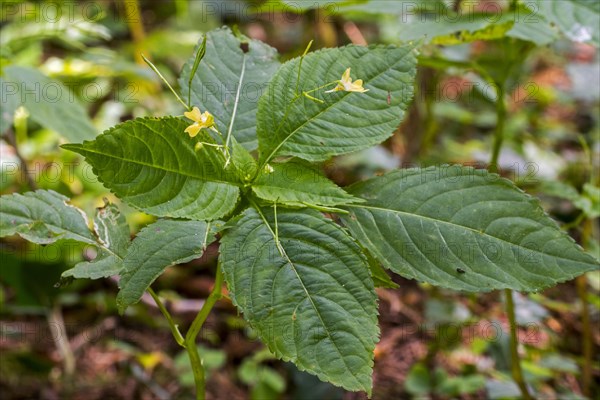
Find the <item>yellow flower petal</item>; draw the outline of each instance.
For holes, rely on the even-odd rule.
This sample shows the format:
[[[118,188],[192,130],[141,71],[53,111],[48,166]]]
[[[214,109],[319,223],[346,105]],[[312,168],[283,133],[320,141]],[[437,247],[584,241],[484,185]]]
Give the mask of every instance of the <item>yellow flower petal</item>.
[[[185,132],[189,134],[189,136],[193,138],[194,137],[198,134],[201,128],[201,127],[198,123],[194,123],[186,128],[185,131]]]
[[[184,112],[184,116],[189,119],[196,122],[200,122],[202,117],[202,115],[198,107],[193,107],[192,111],[188,112]]]
[[[358,92],[363,93],[368,91],[368,90],[363,88],[361,83],[360,85],[353,83],[349,89],[348,91],[354,92]]]
[[[351,73],[351,68],[348,68],[344,73],[341,80],[343,82],[351,82],[350,71]]]

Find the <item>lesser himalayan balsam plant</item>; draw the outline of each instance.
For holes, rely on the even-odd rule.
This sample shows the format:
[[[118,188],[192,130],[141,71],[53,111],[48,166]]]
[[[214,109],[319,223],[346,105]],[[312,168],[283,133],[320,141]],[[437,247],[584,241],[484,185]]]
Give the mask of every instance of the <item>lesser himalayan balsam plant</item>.
[[[120,276],[117,300],[121,313],[149,290],[167,319],[177,342],[188,351],[195,376],[198,398],[204,398],[204,370],[195,339],[226,282],[230,298],[273,354],[320,378],[351,391],[371,392],[375,345],[379,338],[376,286],[394,286],[382,267],[404,277],[455,290],[478,292],[507,288],[522,291],[536,291],[598,268],[598,262],[588,255],[545,214],[537,200],[522,192],[511,182],[490,172],[457,165],[420,169],[397,170],[342,189],[323,175],[319,164],[335,156],[369,148],[390,137],[401,121],[412,96],[416,65],[416,45],[331,48],[305,54],[280,65],[275,50],[263,43],[234,35],[228,28],[209,32],[181,73],[180,86],[189,89],[187,102],[176,96],[186,109],[185,116],[135,119],[115,126],[92,141],[62,146],[83,155],[105,187],[128,204],[159,219],[143,229],[131,242],[124,218],[113,203],[98,210],[92,229],[81,210],[67,204],[68,198],[46,190],[3,196],[0,208],[2,236],[17,234],[37,244],[72,239],[97,247],[96,259],[80,263],[63,274],[63,279]],[[150,286],[168,266],[196,259],[217,237],[221,245],[214,290],[184,336]],[[236,94],[224,93],[235,86]]]

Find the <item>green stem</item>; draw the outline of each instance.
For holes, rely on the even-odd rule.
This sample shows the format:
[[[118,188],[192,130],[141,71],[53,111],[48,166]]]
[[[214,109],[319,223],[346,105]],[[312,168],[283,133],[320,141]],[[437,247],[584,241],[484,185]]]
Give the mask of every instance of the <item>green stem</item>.
[[[189,17],[188,10],[188,4],[187,0],[175,0],[176,15],[178,19],[182,19],[187,18]]]
[[[196,389],[196,400],[205,400],[205,388],[206,382],[204,366],[196,345],[196,339],[203,325],[212,309],[218,300],[222,298],[222,292],[223,277],[219,264],[217,268],[214,287],[201,309],[195,318],[185,336],[185,347],[189,357],[193,372]]]
[[[592,378],[593,346],[592,331],[591,327],[587,288],[587,280],[586,275],[581,275],[576,279],[577,293],[582,305],[581,313],[582,325],[582,348],[583,352],[582,385],[582,391],[585,396],[590,397],[591,393]],[[582,244],[586,247],[592,228],[592,222],[589,218],[584,225],[582,235]]]
[[[569,223],[563,225],[563,229],[567,231],[574,228],[579,227],[581,224],[586,218],[586,214],[582,211],[577,217],[576,219]]]
[[[232,133],[233,128],[238,106],[239,101],[245,73],[246,65],[246,55],[244,54],[242,63],[242,67],[238,86],[231,119],[226,136],[225,143],[225,147],[228,147]]]
[[[524,400],[533,400],[528,390],[523,374],[520,363],[518,351],[518,344],[517,329],[513,298],[513,291],[509,289],[505,289],[506,310],[509,321],[510,329],[510,341],[511,363],[511,370],[513,378],[520,390]]]
[[[494,140],[491,160],[490,163],[490,168],[494,168],[497,172],[498,169],[498,162],[501,149],[504,139],[504,134],[506,114],[506,105],[504,97],[504,88],[502,83],[497,86],[498,94],[497,92],[496,111],[497,121],[494,136]]]
[[[320,99],[314,97],[309,94],[307,93],[309,92],[303,92],[302,94],[307,98],[318,103],[323,104],[324,104],[324,101]]]
[[[519,388],[523,399],[526,400],[532,400],[525,381],[523,375],[518,352],[518,344],[517,327],[514,308],[513,293],[512,289],[505,289],[506,307],[506,311],[509,322],[510,334],[511,370],[513,379]],[[504,97],[507,75],[500,80],[496,82],[497,89],[496,110],[497,122],[494,137],[493,149],[489,168],[498,170],[498,161],[504,138],[506,111],[506,105]]]
[[[582,322],[582,336],[583,357],[582,380],[582,391],[585,396],[589,397],[592,380],[592,361],[593,357],[592,334],[589,312],[589,307],[587,297],[587,279],[585,275],[581,275],[576,280],[578,293],[582,306],[581,314]]]
[[[189,105],[185,103],[169,83],[166,79],[160,72],[156,66],[148,59],[142,54],[141,55],[142,60],[159,76],[159,77],[166,85],[170,90],[176,98],[184,107],[187,111],[191,111],[191,109]]]
[[[323,85],[311,90],[303,92],[304,93],[309,94],[322,89],[326,88],[330,86],[338,83],[338,81],[336,80]],[[299,97],[300,97],[300,95],[296,95]]]
[[[268,221],[263,213],[261,209],[258,205],[254,200],[250,199],[250,203],[254,209],[258,212],[265,225],[273,236],[275,244],[280,254],[283,258],[287,258],[285,251],[281,245],[279,241],[278,234],[278,227],[276,211],[275,212],[275,232],[271,227]]]
[[[195,57],[194,63],[192,67],[188,81],[188,98],[187,100],[188,110],[191,106],[191,91],[192,83],[198,68],[202,59],[204,58],[206,51],[207,35],[204,35],[201,45],[199,47]],[[242,70],[242,78],[244,73],[244,70]],[[245,64],[245,54],[244,56],[244,66]]]
[[[154,300],[162,314],[167,320],[173,336],[179,345],[185,348],[185,340],[179,330],[178,325],[174,323],[172,317],[156,293],[150,288],[147,289],[148,292]]]
[[[303,60],[306,55],[310,49],[313,43],[312,39],[307,46],[303,54],[300,59],[298,71],[296,86],[295,92],[298,97],[299,91],[300,79]]]
[[[421,156],[426,155],[435,140],[437,132],[437,125],[434,113],[435,92],[429,89],[437,88],[439,81],[439,75],[436,71],[430,70],[425,70],[422,74],[426,74],[420,79],[421,85],[426,85],[427,89],[423,92],[419,93],[424,97],[424,103],[425,119],[423,123],[424,131],[421,147],[419,150]]]
[[[309,208],[310,208],[326,213],[347,214],[349,214],[349,212],[345,210],[339,208],[333,207],[329,207],[316,205],[305,202],[302,202],[303,205]]]
[[[76,361],[67,333],[66,326],[64,322],[62,311],[60,305],[57,300],[51,308],[47,315],[47,318],[50,329],[58,327],[58,328],[62,334],[57,336],[52,335],[57,349],[62,358],[64,368],[64,372],[68,381],[74,375],[76,367]]]
[[[25,142],[28,138],[28,118],[30,114],[22,107],[18,107],[14,114],[14,129],[15,143],[19,144]]]

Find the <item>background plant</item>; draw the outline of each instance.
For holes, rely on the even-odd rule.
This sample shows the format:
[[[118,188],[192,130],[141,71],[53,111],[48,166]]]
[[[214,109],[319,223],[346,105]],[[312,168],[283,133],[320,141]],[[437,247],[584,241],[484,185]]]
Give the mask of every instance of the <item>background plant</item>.
[[[440,177],[443,176],[448,177],[448,175],[451,177],[458,177],[457,182],[458,182],[467,183],[471,182],[475,179],[479,179],[491,188],[494,188],[497,192],[493,194],[497,194],[499,193],[507,195],[511,193],[513,193],[510,195],[514,195],[518,201],[524,203],[522,204],[525,208],[526,207],[525,211],[527,215],[528,219],[529,218],[533,215],[535,215],[535,213],[532,213],[528,211],[531,210],[535,210],[536,208],[537,207],[528,200],[525,199],[527,198],[523,195],[518,193],[516,190],[512,189],[511,190],[511,186],[507,184],[507,183],[496,178],[491,175],[489,175],[485,174],[487,173],[481,172],[482,176],[478,173],[476,174],[467,169],[463,169],[458,167],[453,167],[451,168],[442,168],[430,170],[424,174],[420,173],[417,176],[418,179],[414,178],[416,177],[411,175],[412,173],[414,176],[414,171],[406,171],[401,173],[395,174],[397,175],[392,174],[387,176],[386,177],[385,179],[389,179],[393,181],[395,178],[398,182],[403,183],[410,182],[408,183],[414,182],[418,182],[422,183],[423,181],[422,177],[424,176],[426,177],[425,181],[426,184],[428,183],[429,185],[425,185],[427,190],[428,189],[431,190],[431,188],[438,184],[439,184],[440,180],[441,182]],[[278,188],[276,185],[270,186],[267,184],[268,183],[271,183],[267,180],[267,183],[263,183],[264,184],[257,184],[261,182],[259,181],[254,184],[255,185],[251,185],[252,187],[252,192],[259,197],[263,198],[262,199],[267,201],[271,203],[272,204],[267,203],[266,207],[265,206],[264,204],[258,204],[259,202],[259,200],[255,200],[256,206],[255,204],[254,208],[262,209],[260,208],[266,208],[266,209],[264,212],[264,216],[263,214],[264,219],[270,222],[269,226],[271,225],[275,225],[278,227],[279,224],[275,224],[275,215],[274,215],[276,211],[275,207],[277,204],[277,211],[279,211],[277,221],[279,221],[281,217],[285,222],[287,217],[293,217],[294,214],[298,212],[296,211],[291,212],[291,214],[287,214],[290,212],[285,211],[284,208],[286,208],[286,202],[288,203],[287,205],[292,205],[296,207],[301,205],[306,206],[307,204],[313,207],[313,208],[317,207],[321,209],[323,209],[323,207],[327,207],[327,210],[330,211],[336,211],[329,208],[333,207],[340,206],[340,204],[346,204],[340,200],[339,199],[335,200],[328,199],[329,203],[325,204],[325,203],[323,200],[323,199],[315,200],[315,196],[318,198],[319,193],[309,193],[309,195],[310,195],[308,199],[304,198],[299,201],[297,197],[296,197],[293,199],[287,199],[287,200],[281,197],[286,193],[282,193],[281,188]],[[312,149],[310,149],[311,144],[309,141],[308,143],[304,142],[304,144],[302,141],[295,143],[292,139],[292,144],[287,147],[284,147],[284,151],[285,151],[289,153],[284,153],[282,154],[289,155],[295,155],[299,157],[302,157],[303,152],[301,152],[294,147],[297,146],[308,146],[310,150],[311,151],[306,152],[306,154],[304,157],[308,158],[311,160],[319,160],[321,156],[322,157],[326,158],[331,154],[327,152],[332,150],[326,150],[326,145],[324,148],[323,145],[327,143],[326,142],[322,144],[316,145],[313,143],[314,150]],[[434,283],[440,284],[444,286],[448,286],[456,288],[466,289],[470,289],[469,287],[459,286],[450,286],[453,285],[466,285],[468,282],[469,278],[471,278],[471,275],[470,275],[468,270],[464,268],[459,267],[457,268],[453,265],[450,267],[450,266],[449,266],[445,268],[451,267],[449,270],[449,271],[454,273],[456,276],[454,281],[447,279],[442,280],[433,282]],[[465,64],[461,65],[457,63],[458,64],[452,64],[452,62],[444,64],[442,61],[441,63],[438,56],[438,59],[434,59],[430,61],[426,59],[422,58],[423,59],[425,63],[438,63],[435,65],[441,66],[441,68],[445,68],[450,67],[455,68],[472,69],[475,71],[484,75],[487,73],[489,75],[491,75],[491,79],[489,76],[487,76],[483,79],[489,79],[496,80],[501,79],[493,76],[495,75],[492,73],[490,74],[491,69],[489,68],[483,68],[479,67],[479,69],[477,64]],[[196,249],[192,249],[190,250],[189,248],[184,250],[183,251],[184,256],[179,257],[181,258],[174,257],[168,258],[168,256],[166,260],[163,260],[163,263],[167,263],[164,265],[160,265],[156,264],[152,267],[149,268],[153,271],[155,271],[149,276],[150,280],[152,279],[157,272],[158,271],[159,272],[169,265],[171,263],[179,261],[185,261],[186,258],[185,255],[190,253],[191,252],[192,252],[197,255],[198,250],[199,251],[197,247],[199,245],[201,245],[206,242],[203,242],[201,241],[196,244]],[[355,205],[357,206],[352,206],[350,207],[346,206],[340,207],[342,208],[346,207],[349,212],[350,210],[351,216],[349,217],[344,218],[346,219],[345,223],[349,225],[351,232],[353,224],[355,227],[354,234],[357,235],[357,231],[358,232],[356,227],[363,227],[361,226],[361,222],[355,222],[357,221],[361,221],[361,215],[363,218],[363,222],[364,220],[364,214],[362,215],[355,213],[351,212],[353,211],[353,208],[352,207],[358,207],[359,211],[362,207],[364,213],[365,206],[361,207],[360,204]],[[182,129],[180,128],[185,128],[187,125],[187,123],[182,123],[184,122],[178,124],[176,121],[177,120],[167,119],[165,120],[164,121],[164,125],[163,123],[159,123],[161,124],[155,122],[153,126],[157,126],[156,127],[163,125],[161,126],[165,126],[165,125],[177,132],[182,132]],[[379,100],[380,100],[382,105],[385,103],[388,107],[392,105],[390,104],[386,104],[397,100],[397,99],[401,101],[407,98],[404,96],[397,96],[396,93],[380,93]],[[129,136],[134,136],[127,132],[129,127],[129,130],[136,130],[130,128],[135,128],[135,124],[133,123],[125,123],[121,129],[116,129],[110,132],[115,135],[122,135],[119,137],[126,138]],[[500,139],[504,139],[506,135],[504,134],[507,132],[503,132],[504,130],[501,123],[500,125],[499,123],[495,126],[497,126],[496,130],[496,134],[495,136],[497,139],[495,143],[496,143],[493,147],[496,151],[493,152],[497,155],[495,156],[498,157],[500,148],[500,145],[498,145]],[[205,232],[203,233],[205,234],[200,236],[206,237],[210,236],[209,232],[210,230],[210,226],[204,226],[203,228],[202,224],[198,225],[199,224],[194,223],[194,225],[190,224],[190,233],[194,231]],[[386,208],[387,207],[393,208],[388,205],[391,203],[386,203],[386,201],[392,201],[393,203],[394,197],[395,196],[389,196],[387,197],[378,198],[372,199],[367,199],[369,202],[369,200],[372,202],[377,202],[377,207],[381,208],[380,205],[380,204],[384,204]],[[311,177],[319,176],[311,169],[309,169],[306,167],[305,166],[303,162],[299,162],[293,161],[291,165],[292,165],[292,170],[297,170],[302,171],[303,168],[307,168],[307,169],[311,172],[307,175]],[[249,162],[250,160],[249,158],[245,156],[241,156],[241,154],[246,154],[240,149],[237,153],[234,149],[233,154],[235,159],[236,152],[238,155],[238,158],[242,158],[242,160],[238,160],[237,166],[238,165],[242,165],[246,166],[247,165],[252,165],[252,162]],[[69,275],[73,275],[77,273],[82,274],[89,273],[90,269],[88,267],[91,265],[87,264],[82,264],[84,265],[80,265],[78,269],[77,266],[74,270],[66,274]],[[251,216],[246,215],[244,218],[243,216],[239,222],[243,228],[244,224],[247,224],[255,220],[256,220],[254,223],[257,221],[261,222],[260,221],[258,217],[260,217],[260,215],[253,215],[255,216],[249,215]],[[371,190],[372,187],[369,187],[368,183],[367,185],[362,185],[365,187],[361,188],[360,185],[356,187],[361,189],[357,189],[357,192],[354,192],[354,188],[352,191],[354,194],[358,194],[360,197],[360,193],[368,193],[370,195],[374,194],[372,193],[377,193],[377,191],[373,192],[375,191]],[[302,99],[304,103],[299,106],[302,106],[310,111],[311,107],[319,107],[319,103],[313,100],[305,98]],[[32,227],[36,229],[34,229],[34,232],[37,236],[39,233],[40,237],[47,234],[46,230],[44,226],[39,226],[39,224],[36,225]],[[75,149],[75,148],[79,151],[85,151],[89,152],[86,154],[89,155],[94,151],[94,148],[92,144],[88,145],[87,145],[87,149],[85,149],[86,146],[78,147],[70,147]],[[273,255],[276,257],[279,252],[280,255],[281,246],[278,246],[276,240],[274,240],[274,245],[270,246],[272,251],[273,251],[273,254],[269,254],[269,257]],[[419,273],[422,272],[415,268],[417,270],[415,271],[410,271],[410,267],[409,269],[405,270],[402,271],[402,273],[411,277],[418,276]],[[503,117],[502,110],[502,106],[504,102],[502,101],[496,103],[500,104],[496,107],[498,115],[500,118],[497,120],[499,121],[503,120],[502,115]],[[288,94],[288,99],[294,98],[297,94],[293,85],[290,87],[286,89],[292,89],[287,92],[291,94],[289,96]],[[105,168],[103,172],[110,178],[112,178],[112,173],[114,176],[114,170],[111,171],[111,168]],[[204,159],[210,159],[211,155],[212,154],[214,155],[215,153],[211,153],[207,151],[210,149],[204,149],[204,148],[200,151],[205,152],[207,154],[201,153],[205,155]],[[163,230],[161,226],[157,226],[158,230],[159,231],[153,232],[150,230],[148,230],[149,236],[152,235],[152,236],[154,240],[154,235],[159,232],[163,232]],[[224,232],[225,238],[227,238],[229,234],[233,235],[232,231],[234,233],[237,225],[230,228],[230,232],[229,233],[226,229]],[[212,171],[215,168],[211,168],[215,165],[213,164],[214,165],[207,164],[209,165],[202,165],[203,169],[204,167],[203,171]],[[336,74],[332,74],[332,79],[338,79],[339,75],[341,75],[341,72],[346,68],[344,67],[340,67],[340,71]],[[540,288],[543,286],[544,286],[541,282],[531,281],[533,282],[533,286],[530,287]],[[154,205],[141,204],[143,205],[136,204],[139,206],[144,207],[155,207],[160,210],[161,208],[161,207]],[[369,254],[370,257],[379,257],[380,261],[385,261],[381,255],[381,252],[378,256],[378,254],[372,255],[374,254]],[[242,171],[246,173],[241,174],[237,175],[242,179],[245,179],[248,174],[247,171]],[[409,212],[404,209],[401,209],[392,211],[400,213],[405,213],[410,214]],[[559,276],[556,276],[553,280],[551,276],[548,281],[550,283],[548,284],[553,283],[553,281],[561,279]],[[376,179],[374,180],[369,182],[370,185],[377,185],[377,180],[383,181],[384,179]],[[272,168],[274,169],[274,173],[277,174],[282,174],[284,173],[279,173],[276,167],[278,166],[275,164],[273,164]],[[144,243],[140,240],[145,236],[140,233],[134,242],[138,240],[139,238],[140,242],[140,243]],[[512,287],[520,289],[527,289],[527,287],[523,286],[512,286]],[[294,126],[294,120],[292,119],[290,119],[289,125],[293,128]],[[269,150],[273,148],[273,145],[271,145],[267,143],[265,146]],[[277,235],[275,236],[279,237],[279,234],[286,233],[288,233],[286,231],[282,232],[279,231],[279,229],[277,229]],[[307,88],[309,90],[319,85],[308,85]],[[386,136],[391,133],[392,128],[391,127],[388,133],[382,133],[383,136]],[[130,193],[126,193],[126,195],[132,194],[131,198],[135,198],[135,193],[134,193],[128,192]],[[198,75],[195,76],[200,76],[201,72],[202,74],[203,69],[199,69],[198,71]],[[144,122],[141,124],[146,124],[151,125],[154,123],[149,121],[148,122]],[[287,223],[293,223],[291,224],[296,223],[297,225],[297,222],[292,218],[290,222]],[[227,132],[227,129],[225,129],[221,127],[219,127],[222,132]],[[323,181],[320,181],[322,185],[327,185],[325,180],[321,180]],[[430,141],[432,136],[433,137],[435,138],[432,133],[429,133],[429,139]],[[225,185],[221,186],[219,186],[219,189],[223,189],[224,191],[223,186],[232,186],[233,185]],[[126,176],[122,182],[117,182],[117,184],[127,181],[125,180],[129,178],[127,177]],[[94,261],[98,262],[104,259],[105,258],[99,258]],[[549,227],[550,231],[553,232],[551,231],[557,232],[554,228],[550,228],[550,225]],[[79,233],[85,236],[84,231],[85,230],[81,230]],[[523,259],[523,263],[526,263],[527,258],[528,254],[526,254],[525,259],[524,261]],[[164,209],[160,212],[171,212],[172,210],[172,209],[165,211],[164,211]],[[296,74],[292,72],[291,75],[288,71],[288,75],[293,76]],[[367,80],[366,78],[367,85],[366,83],[367,88],[369,88],[368,78]],[[138,294],[143,291],[143,286],[141,291],[140,291],[138,287]],[[236,172],[240,172],[239,170],[242,168],[236,168]],[[460,178],[464,178],[465,176],[469,178],[468,180],[464,179],[460,179]],[[119,190],[114,188],[113,188],[118,195],[120,193],[116,191]],[[230,35],[229,37],[234,40],[237,40],[232,36]],[[378,212],[390,212],[388,211],[382,210],[384,211],[379,210]],[[183,77],[182,81],[185,82],[188,80],[184,78]],[[241,64],[239,63],[234,64],[237,66],[239,65],[243,65],[243,63]],[[282,235],[280,240],[283,241],[284,235]],[[385,240],[383,240],[378,244],[385,243]],[[447,207],[448,203],[444,203],[444,207]],[[243,51],[241,48],[238,52],[239,55],[240,51],[243,53]],[[434,179],[429,178],[428,180],[426,176],[430,176]],[[119,252],[117,251],[113,251],[115,250],[111,251],[116,254]],[[358,96],[358,94],[350,94],[353,96]],[[265,162],[264,158],[262,161],[259,157],[259,161]],[[239,251],[239,247],[238,247],[234,249],[237,251]],[[353,71],[358,68],[353,66]],[[350,217],[353,216],[356,218],[356,221],[352,219],[354,218]],[[99,237],[102,237],[100,233],[97,232]],[[227,124],[223,124],[224,127],[228,127]],[[235,131],[232,130],[233,135],[235,136]],[[231,188],[225,188],[228,190],[231,192]],[[313,216],[314,215],[318,215],[318,213],[312,213]],[[180,217],[184,215],[182,214],[178,215],[175,215]],[[291,242],[293,239],[294,238],[290,239],[286,239]],[[310,54],[306,59],[307,62],[310,56]],[[173,233],[174,232],[179,229],[173,229]],[[371,236],[373,235],[367,234],[364,236]],[[411,252],[409,252],[405,254],[411,255]],[[287,164],[282,164],[285,165],[290,165],[289,161]],[[237,179],[233,177],[230,179],[234,180]],[[272,180],[276,182],[274,183],[277,183],[277,180],[275,179]],[[443,234],[440,230],[440,235],[444,236],[443,235]],[[236,46],[232,46],[232,48],[236,49]],[[184,94],[185,93],[182,93],[182,97],[185,97]],[[283,111],[281,115],[285,114],[285,111]],[[276,122],[274,123],[277,123],[277,119],[273,118]],[[372,208],[372,204],[368,204],[367,206],[371,206]],[[431,207],[436,211],[436,207]],[[114,234],[119,235],[119,233],[113,233],[115,232],[111,233]],[[48,240],[47,236],[46,238],[45,236],[44,240]],[[94,245],[93,243],[89,242],[87,242],[91,244],[89,245]],[[571,246],[571,244],[567,245],[565,243],[565,246]],[[185,87],[184,83],[180,86]],[[211,55],[209,54],[205,57],[209,57]],[[200,82],[202,82],[202,76],[200,79]],[[268,162],[263,165],[266,166],[267,166]],[[210,172],[209,173],[205,175],[207,176],[210,175]],[[475,285],[476,284],[480,282],[475,281]],[[366,147],[366,143],[364,144],[360,144],[363,145]],[[358,77],[362,77],[359,73]],[[206,140],[210,140],[207,136]],[[102,177],[102,173],[98,174]],[[264,174],[268,176],[272,174]],[[121,237],[124,237],[126,235],[121,235]],[[557,238],[560,238],[562,236],[557,236]],[[294,315],[292,312],[292,320]],[[502,71],[499,72],[503,72],[501,68],[498,68]],[[502,85],[499,85],[500,88],[502,88]],[[274,147],[277,147],[277,144],[275,144]],[[230,178],[226,176],[225,178],[229,179]],[[199,182],[201,183],[197,183],[197,185],[198,185],[203,182]],[[46,199],[46,200],[51,202],[51,200]],[[440,223],[441,222],[437,222],[438,226]],[[153,226],[149,226],[147,229],[152,227]],[[170,232],[167,228],[167,233]],[[107,254],[106,258],[110,257]],[[494,286],[497,287],[502,287],[501,285],[499,286]],[[235,44],[237,45],[240,43],[238,42]],[[259,139],[260,137],[260,130],[259,132]],[[284,167],[280,166],[282,169],[286,167]],[[311,214],[311,213],[308,213],[309,217]],[[538,218],[543,218],[540,214],[540,217]],[[209,59],[205,60],[203,61],[205,62]],[[336,77],[333,77],[333,75],[336,75]],[[503,79],[509,79],[507,78],[501,78]],[[284,89],[283,93],[286,93]],[[269,109],[270,112],[273,109]],[[117,154],[119,153],[114,153],[113,151],[113,154]],[[98,156],[98,159],[100,159],[100,156]],[[237,163],[232,164],[235,166],[236,164]],[[227,183],[232,183],[228,181],[227,181]],[[148,185],[148,187],[151,187],[151,185]],[[398,187],[401,187],[401,185],[398,185]],[[426,193],[428,192],[424,191],[422,192]],[[126,196],[122,194],[121,194],[121,196]],[[110,208],[110,206],[106,208],[106,209]],[[195,215],[195,217],[200,217],[196,215]],[[543,221],[543,219],[540,219],[540,221]],[[125,231],[121,230],[121,233]],[[115,240],[111,240],[112,243]],[[124,242],[126,242],[126,240],[121,241]],[[108,251],[112,249],[109,249],[105,251]],[[373,263],[371,263],[371,266],[373,266]],[[103,214],[106,212],[104,212],[100,213]],[[117,244],[119,241],[120,240],[117,240]],[[310,66],[312,65],[308,64],[310,68]],[[284,72],[285,72],[285,70],[281,70]],[[328,80],[325,80],[325,84],[326,82]],[[227,107],[223,107],[226,109],[227,109]],[[259,113],[260,111],[260,106],[259,108]],[[225,121],[227,120],[225,116]],[[532,207],[528,209],[527,207]],[[98,266],[96,265],[95,267],[97,268]],[[121,297],[122,295],[120,294],[119,296]],[[273,85],[273,82],[270,84]],[[501,98],[499,95],[498,98]],[[470,172],[465,172],[465,171],[469,171]],[[444,174],[445,175],[440,175],[440,174]],[[316,179],[320,179],[318,178],[313,178]],[[100,214],[99,215],[98,219],[99,217],[100,219]],[[360,235],[356,236],[359,237],[360,237]],[[236,237],[234,236],[229,236],[232,237]],[[140,254],[143,254],[141,251]],[[519,278],[522,278],[520,275]],[[512,39],[508,39],[506,40],[510,40]],[[198,105],[202,105],[204,104],[200,104]],[[170,136],[169,139],[170,140],[171,140]],[[452,183],[456,183],[456,182],[452,182]],[[391,193],[389,194],[393,194],[395,193]],[[133,200],[129,200],[130,202]],[[226,202],[225,205],[226,206],[227,206]],[[305,218],[307,217],[303,217],[301,218]],[[40,239],[38,238],[38,240],[42,240]],[[363,241],[365,240],[363,237]],[[182,241],[186,241],[184,240],[182,239]],[[97,246],[97,242],[95,245]],[[85,275],[81,275],[79,276],[83,276]],[[123,291],[120,293],[124,293]],[[303,68],[306,68],[306,64],[305,67]],[[302,110],[305,111],[306,113],[306,110]],[[286,120],[287,122],[287,119],[283,119]],[[107,147],[102,146],[105,148]],[[408,209],[411,211],[413,210]],[[451,249],[450,245],[449,248]],[[468,37],[467,40],[469,40]],[[238,41],[240,40],[238,39],[237,39]],[[230,42],[233,43],[233,42],[234,41]],[[181,91],[184,92],[184,90]],[[353,99],[352,96],[351,99]],[[347,130],[350,131],[350,129]],[[433,130],[434,132],[436,131],[434,130]],[[178,137],[181,138],[181,136]],[[99,169],[95,170],[98,171],[98,170]],[[252,171],[252,169],[249,170]],[[118,184],[117,187],[119,187]],[[402,206],[405,207],[405,205]],[[362,224],[363,226],[364,224],[364,223]],[[472,233],[475,234],[475,232]],[[221,250],[222,252],[224,251],[222,250]],[[372,252],[373,251],[369,252],[372,253]],[[102,252],[99,253],[102,254]],[[575,274],[575,273],[576,272],[572,273]],[[494,287],[493,284],[492,287]],[[247,314],[246,317],[248,317]],[[260,122],[260,117],[259,120]],[[367,119],[369,118],[364,118]],[[219,161],[218,159],[217,162]],[[93,160],[92,163],[93,165]],[[243,163],[241,162],[244,161]],[[218,177],[221,178],[223,177]],[[593,200],[593,195],[592,198]],[[490,199],[485,199],[488,200]],[[172,207],[174,206],[169,206]],[[176,212],[178,211],[173,211]],[[89,235],[89,230],[88,233]],[[268,233],[270,232],[265,232]],[[174,239],[169,239],[172,240]],[[376,245],[375,248],[377,247]],[[293,249],[296,250],[298,249]],[[405,250],[407,249],[402,249]],[[488,272],[490,271],[485,271]],[[105,272],[108,273],[110,272]],[[230,289],[231,291],[231,286]],[[479,286],[478,289],[480,288]],[[238,305],[240,304],[239,302]],[[193,229],[192,227],[193,225]]]

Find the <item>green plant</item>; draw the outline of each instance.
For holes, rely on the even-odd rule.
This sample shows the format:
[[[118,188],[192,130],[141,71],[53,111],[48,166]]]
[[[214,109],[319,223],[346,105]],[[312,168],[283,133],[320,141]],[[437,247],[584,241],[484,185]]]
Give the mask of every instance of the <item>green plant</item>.
[[[373,351],[378,340],[376,283],[390,284],[381,266],[405,277],[451,289],[477,292],[504,289],[537,291],[598,268],[598,262],[588,255],[547,216],[536,200],[493,172],[457,165],[399,170],[341,189],[321,172],[321,163],[334,156],[369,148],[392,136],[411,100],[417,61],[416,43],[393,46],[352,46],[308,52],[280,66],[275,49],[222,28],[208,33],[182,71],[179,84],[190,91],[177,96],[189,117],[140,118],[117,125],[91,141],[62,146],[84,156],[103,185],[128,204],[158,218],[130,241],[128,225],[114,204],[107,204],[96,213],[92,231],[83,211],[67,203],[69,199],[53,191],[37,191],[3,196],[0,206],[0,237],[17,234],[35,243],[46,244],[61,240],[74,240],[97,248],[98,256],[63,273],[63,279],[120,276],[117,302],[122,313],[148,290],[167,319],[177,343],[186,349],[191,362],[198,398],[204,398],[205,370],[195,340],[214,304],[222,297],[222,286],[225,281],[231,298],[274,355],[347,390],[372,392]],[[168,266],[198,258],[217,237],[221,244],[214,289],[184,336],[150,286]],[[365,82],[347,82],[348,67],[352,76]]]

